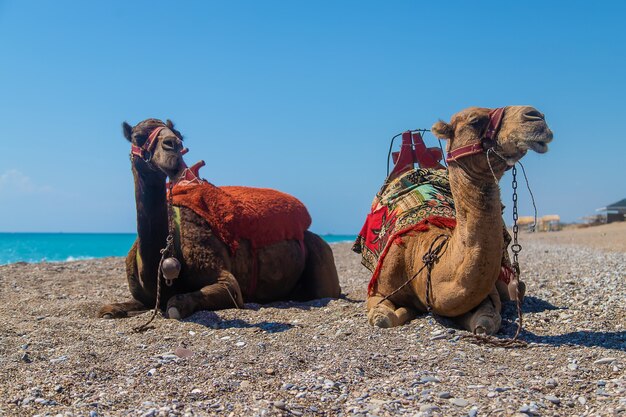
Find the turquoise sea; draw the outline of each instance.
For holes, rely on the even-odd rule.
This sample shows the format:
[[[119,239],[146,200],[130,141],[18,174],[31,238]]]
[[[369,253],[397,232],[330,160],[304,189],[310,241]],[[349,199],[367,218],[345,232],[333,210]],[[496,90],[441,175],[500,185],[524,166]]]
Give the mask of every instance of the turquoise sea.
[[[17,262],[61,262],[115,256],[125,256],[137,236],[133,233],[112,233],[108,234],[84,233],[0,233],[0,265]],[[328,243],[334,243],[348,241],[354,241],[355,235],[330,235],[321,235]]]

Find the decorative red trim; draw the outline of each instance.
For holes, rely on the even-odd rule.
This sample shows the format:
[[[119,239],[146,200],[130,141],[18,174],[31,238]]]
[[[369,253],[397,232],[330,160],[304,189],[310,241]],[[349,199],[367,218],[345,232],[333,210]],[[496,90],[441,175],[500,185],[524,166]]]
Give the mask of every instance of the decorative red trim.
[[[402,243],[401,236],[406,234],[411,231],[424,232],[430,230],[430,225],[441,228],[453,229],[456,225],[456,219],[437,216],[431,216],[418,223],[399,231],[389,238],[387,245],[383,250],[378,260],[376,268],[368,285],[368,294],[372,295],[375,290],[376,283],[380,274],[383,262],[389,250],[393,245]]]

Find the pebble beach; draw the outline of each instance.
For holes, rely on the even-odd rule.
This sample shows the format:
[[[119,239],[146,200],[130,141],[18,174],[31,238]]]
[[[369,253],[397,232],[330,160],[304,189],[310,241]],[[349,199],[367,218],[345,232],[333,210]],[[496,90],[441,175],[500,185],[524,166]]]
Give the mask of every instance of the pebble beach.
[[[134,334],[133,328],[147,321],[151,313],[120,320],[95,319],[95,312],[104,303],[128,299],[123,257],[59,263],[15,264],[0,266],[0,416],[143,416],[509,416],[626,416],[626,223],[591,228],[521,235],[523,250],[520,256],[522,277],[528,288],[524,308],[522,337],[529,347],[508,349],[474,344],[462,338],[465,332],[454,328],[445,319],[424,315],[399,328],[381,329],[368,326],[364,305],[369,274],[348,243],[332,244],[344,296],[338,300],[323,299],[304,303],[247,304],[243,310],[202,311],[182,321],[157,318],[151,330]],[[515,305],[507,303],[500,337],[511,337],[517,327]]]

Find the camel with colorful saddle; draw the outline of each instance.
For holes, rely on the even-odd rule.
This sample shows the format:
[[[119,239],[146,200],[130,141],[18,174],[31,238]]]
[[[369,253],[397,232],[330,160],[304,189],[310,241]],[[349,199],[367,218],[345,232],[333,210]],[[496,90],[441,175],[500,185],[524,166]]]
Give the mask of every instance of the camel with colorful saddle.
[[[438,315],[452,318],[461,327],[475,333],[495,334],[501,326],[501,301],[523,297],[524,287],[510,261],[507,250],[510,239],[503,222],[499,183],[506,170],[512,167],[530,150],[545,154],[553,137],[542,113],[530,106],[510,106],[498,109],[468,108],[454,115],[449,123],[438,121],[430,129],[437,137],[447,140],[448,169],[440,164],[442,153],[438,148],[425,148],[419,132],[404,132],[401,153],[394,155],[396,166],[375,198],[370,212],[354,246],[355,251],[362,254],[362,263],[373,272],[368,288],[367,309],[370,324],[381,327],[391,327],[404,324],[421,312],[431,311]],[[420,164],[420,168],[413,168],[414,163]]]
[[[169,120],[165,123],[156,119],[147,119],[133,127],[123,123],[124,136],[131,144],[131,160],[135,186],[138,236],[126,259],[126,273],[132,299],[126,302],[108,304],[99,309],[98,316],[106,318],[128,317],[158,305],[169,318],[184,318],[199,310],[212,310],[244,306],[244,302],[268,302],[282,300],[306,300],[340,296],[340,288],[332,252],[328,244],[315,234],[307,230],[312,221],[305,206],[294,197],[274,190],[246,187],[218,187],[200,178],[198,171],[204,162],[188,167],[183,160],[182,136]]]

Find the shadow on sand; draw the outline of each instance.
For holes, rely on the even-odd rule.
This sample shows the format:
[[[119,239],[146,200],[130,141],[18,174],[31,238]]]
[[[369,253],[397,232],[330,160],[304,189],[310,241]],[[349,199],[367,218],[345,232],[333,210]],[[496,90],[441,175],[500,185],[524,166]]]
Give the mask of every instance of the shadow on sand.
[[[241,319],[231,319],[225,320],[219,317],[217,313],[213,311],[200,311],[183,320],[186,322],[190,322],[214,329],[245,328],[256,328],[267,333],[279,333],[290,329],[294,327],[292,324],[279,322],[262,321],[257,323],[249,323],[248,321]]]
[[[295,326],[288,323],[264,321],[256,323],[251,323],[242,319],[232,319],[224,320],[214,311],[198,311],[183,321],[199,324],[214,329],[243,328],[257,328],[267,333],[279,333],[290,329]],[[323,298],[304,302],[292,301],[282,301],[265,304],[249,303],[245,303],[245,310],[259,311],[266,308],[288,309],[293,308],[307,311],[313,309],[326,306],[334,299],[328,298]]]
[[[522,305],[522,313],[539,313],[548,310],[558,310],[567,309],[564,307],[558,307],[546,301],[536,297],[532,296],[526,296]],[[506,310],[510,310],[508,306],[512,306],[513,311],[515,311],[514,303],[513,302],[509,303],[505,303],[504,306]]]
[[[607,349],[623,350],[626,349],[626,331],[616,331],[612,332],[604,331],[582,331],[570,332],[559,335],[539,335],[523,328],[519,338],[527,342],[553,346],[572,346],[599,347]],[[500,337],[512,337],[515,333],[518,325],[514,322],[517,318],[515,306],[514,302],[508,302],[504,304],[503,315],[503,323],[501,331],[498,335]],[[523,313],[539,313],[548,310],[566,310],[566,307],[557,307],[548,302],[532,296],[526,296],[522,308]]]
[[[520,337],[528,342],[536,343],[554,346],[573,346],[596,347],[623,351],[626,347],[626,331],[605,332],[601,331],[583,331],[571,332],[559,335],[538,335],[526,330],[522,330]]]

